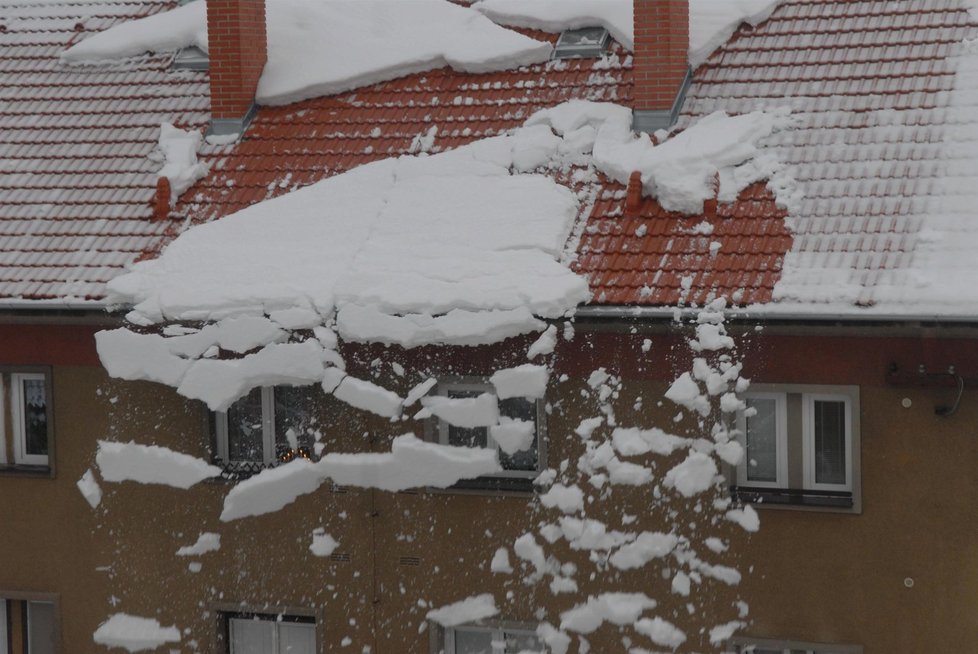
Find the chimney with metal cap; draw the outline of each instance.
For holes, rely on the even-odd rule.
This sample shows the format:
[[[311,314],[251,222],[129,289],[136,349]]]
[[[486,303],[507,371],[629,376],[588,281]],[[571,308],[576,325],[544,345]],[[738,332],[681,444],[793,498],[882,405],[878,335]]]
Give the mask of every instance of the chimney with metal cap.
[[[688,60],[689,40],[689,0],[634,0],[634,42],[633,65],[634,82],[633,103],[633,128],[637,131],[651,133],[659,129],[667,129],[675,123],[682,106],[691,76]]]
[[[225,135],[242,133],[253,117],[256,109],[255,96],[257,85],[267,59],[267,46],[265,0],[206,0],[207,6],[208,46],[212,121],[207,135]]]

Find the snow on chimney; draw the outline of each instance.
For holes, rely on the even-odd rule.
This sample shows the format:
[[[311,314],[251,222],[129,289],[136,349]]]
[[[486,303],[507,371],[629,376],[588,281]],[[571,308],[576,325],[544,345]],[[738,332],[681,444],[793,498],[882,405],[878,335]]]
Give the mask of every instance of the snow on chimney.
[[[633,71],[634,76],[633,109],[633,129],[650,133],[660,129],[667,129],[673,125],[681,109],[691,74],[688,62],[689,36],[689,0],[634,0],[634,36]]]
[[[267,46],[265,0],[206,0],[212,121],[207,135],[241,134],[255,114],[255,91],[267,57]]]

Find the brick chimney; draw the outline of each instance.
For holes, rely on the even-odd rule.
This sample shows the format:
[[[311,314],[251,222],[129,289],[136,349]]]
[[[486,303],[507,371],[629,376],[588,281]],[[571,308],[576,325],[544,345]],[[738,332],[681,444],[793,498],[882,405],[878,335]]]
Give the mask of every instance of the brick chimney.
[[[634,38],[633,71],[635,85],[633,95],[633,127],[636,131],[653,132],[659,129],[667,129],[673,125],[680,111],[691,76],[688,61],[689,37],[689,0],[634,0]]]
[[[267,43],[265,13],[265,0],[206,0],[212,121],[207,135],[224,135],[243,132],[255,114],[255,93],[258,81],[267,59]]]

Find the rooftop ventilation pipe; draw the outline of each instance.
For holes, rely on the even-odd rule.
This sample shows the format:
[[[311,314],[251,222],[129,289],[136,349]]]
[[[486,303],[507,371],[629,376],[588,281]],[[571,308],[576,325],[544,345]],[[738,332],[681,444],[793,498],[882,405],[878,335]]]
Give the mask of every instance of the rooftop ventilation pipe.
[[[207,134],[218,136],[243,133],[256,112],[255,97],[258,81],[267,59],[267,46],[265,0],[206,0],[212,121]]]
[[[689,40],[689,0],[634,0],[634,42],[633,65],[634,82],[633,105],[633,130],[651,133],[659,129],[667,129],[674,124],[681,110],[691,76],[688,60]]]

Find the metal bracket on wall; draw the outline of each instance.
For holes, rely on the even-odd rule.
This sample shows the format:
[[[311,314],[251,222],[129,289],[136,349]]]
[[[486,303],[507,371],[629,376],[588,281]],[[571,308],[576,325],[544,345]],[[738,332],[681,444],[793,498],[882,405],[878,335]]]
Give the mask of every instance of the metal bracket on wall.
[[[950,365],[944,370],[930,371],[925,364],[919,364],[915,371],[903,369],[895,363],[891,363],[888,367],[886,373],[886,380],[889,385],[896,386],[939,387],[951,387],[956,388],[956,395],[951,405],[935,405],[934,414],[943,417],[950,417],[956,413],[960,404],[966,384],[965,378],[959,373],[954,365]],[[976,379],[971,379],[971,383],[976,383]]]

